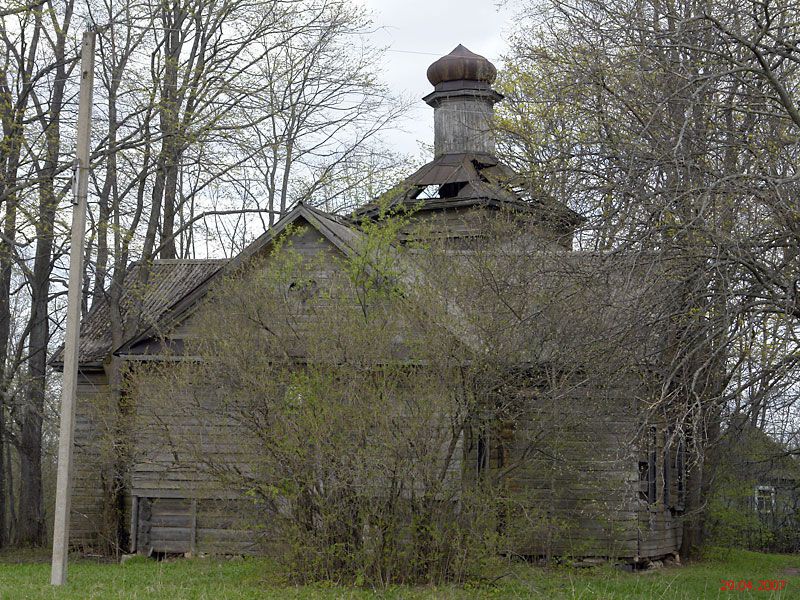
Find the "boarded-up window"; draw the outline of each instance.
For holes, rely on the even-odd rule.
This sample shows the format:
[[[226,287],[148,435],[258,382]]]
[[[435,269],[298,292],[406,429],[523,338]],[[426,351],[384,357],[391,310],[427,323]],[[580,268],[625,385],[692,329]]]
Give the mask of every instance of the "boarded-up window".
[[[685,485],[686,474],[685,473],[685,443],[684,438],[681,434],[677,439],[674,459],[675,463],[676,486],[677,494],[675,505],[677,511],[684,511],[686,490]]]
[[[656,427],[650,427],[648,431],[647,448],[647,460],[639,461],[639,467],[640,499],[650,504],[656,504],[657,488],[657,449]]]

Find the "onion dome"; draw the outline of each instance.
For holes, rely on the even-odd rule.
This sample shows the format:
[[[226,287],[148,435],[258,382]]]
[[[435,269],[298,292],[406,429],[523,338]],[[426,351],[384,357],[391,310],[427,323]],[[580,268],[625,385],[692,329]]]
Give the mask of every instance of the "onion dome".
[[[495,66],[487,59],[470,51],[460,43],[450,54],[442,57],[430,65],[427,71],[427,77],[431,84],[435,86],[443,82],[467,80],[484,82],[490,84],[494,82],[497,72]]]

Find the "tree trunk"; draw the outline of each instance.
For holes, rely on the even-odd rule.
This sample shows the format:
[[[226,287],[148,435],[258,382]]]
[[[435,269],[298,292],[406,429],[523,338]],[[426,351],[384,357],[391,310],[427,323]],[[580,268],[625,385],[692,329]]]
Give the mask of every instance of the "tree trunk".
[[[48,307],[53,258],[55,217],[58,201],[55,189],[55,179],[58,173],[60,153],[60,122],[67,76],[65,49],[73,5],[70,0],[65,8],[63,25],[57,32],[53,45],[55,76],[48,111],[37,114],[45,137],[45,156],[39,174],[39,203],[36,221],[36,250],[33,271],[29,281],[31,289],[31,309],[29,321],[28,366],[28,380],[21,420],[20,443],[20,466],[19,529],[18,542],[27,545],[42,545],[47,541],[42,480],[42,429],[46,389],[47,357],[50,338]]]

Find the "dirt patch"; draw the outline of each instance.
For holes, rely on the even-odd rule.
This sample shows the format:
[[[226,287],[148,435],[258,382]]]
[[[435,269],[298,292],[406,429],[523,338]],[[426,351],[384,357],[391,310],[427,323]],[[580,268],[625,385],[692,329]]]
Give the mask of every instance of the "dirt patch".
[[[787,575],[795,577],[800,576],[800,567],[788,567],[784,569],[783,573]]]

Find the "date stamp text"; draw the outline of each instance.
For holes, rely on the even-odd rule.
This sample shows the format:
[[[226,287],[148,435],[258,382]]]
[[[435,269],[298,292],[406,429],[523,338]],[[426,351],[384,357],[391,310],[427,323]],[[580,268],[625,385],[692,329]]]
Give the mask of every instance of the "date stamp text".
[[[774,580],[759,580],[755,581],[749,580],[720,580],[721,584],[720,591],[783,591],[786,587],[786,580]]]

